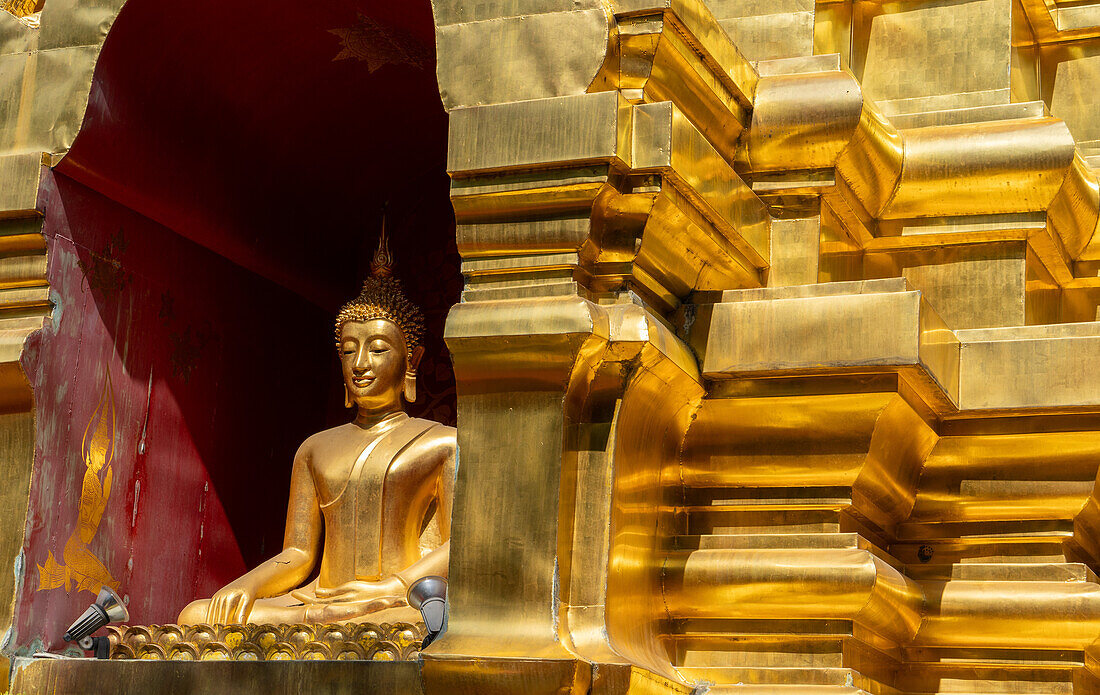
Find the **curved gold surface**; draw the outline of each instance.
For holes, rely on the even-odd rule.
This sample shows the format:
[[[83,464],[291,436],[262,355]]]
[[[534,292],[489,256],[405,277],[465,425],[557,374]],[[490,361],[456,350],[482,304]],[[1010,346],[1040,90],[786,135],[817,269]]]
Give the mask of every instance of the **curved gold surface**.
[[[684,485],[692,487],[845,487],[851,490],[852,504],[885,528],[905,519],[914,505],[916,477],[936,438],[931,428],[896,394],[847,394],[838,396],[809,396],[708,400],[693,423],[685,441],[681,474]]]
[[[840,155],[849,145],[862,118],[863,96],[857,81],[848,72],[833,71],[829,72],[761,77],[758,83],[750,127],[744,145],[745,163],[754,173],[788,169],[815,169],[835,166]]]
[[[902,139],[897,130],[881,112],[870,101],[865,99],[860,114],[858,127],[851,141],[841,154],[836,164],[837,174],[842,177],[865,210],[874,216],[880,213],[892,196],[901,174],[904,151]]]
[[[908,522],[1017,521],[1028,519],[1074,519],[1092,494],[1100,467],[1100,442],[1091,431],[970,437],[947,437],[940,439],[926,461],[920,479],[916,503]]]
[[[869,551],[841,549],[702,549],[668,557],[662,571],[665,602],[671,618],[713,618],[805,620],[810,619],[850,619],[880,634],[903,643],[912,638],[921,622],[924,595],[921,587]]]
[[[1070,257],[1083,260],[1100,260],[1100,240],[1095,231],[1100,224],[1100,184],[1093,169],[1077,151],[1074,156],[1073,165],[1067,172],[1062,185],[1047,211],[1049,225],[1062,241]]]
[[[659,639],[665,613],[660,584],[663,539],[673,535],[673,520],[668,511],[676,490],[669,485],[676,476],[676,463],[683,438],[704,391],[693,360],[664,358],[666,351],[646,345],[640,355],[641,361],[623,393],[616,419],[614,462],[615,470],[607,592],[607,634],[615,650],[629,660],[659,673],[674,674]],[[675,347],[677,341],[670,336],[665,339]],[[688,355],[681,346],[674,354]]]
[[[915,644],[951,647],[1036,648],[1047,649],[1082,649],[1092,644],[1100,634],[1100,584],[1093,582],[1007,581],[951,581],[944,583],[923,583],[928,599],[928,613],[915,640]]]
[[[895,194],[881,214],[884,218],[999,213],[1046,209],[1054,198],[1074,159],[1074,140],[1062,120],[1050,118],[988,123],[936,126],[903,131],[904,164]]]

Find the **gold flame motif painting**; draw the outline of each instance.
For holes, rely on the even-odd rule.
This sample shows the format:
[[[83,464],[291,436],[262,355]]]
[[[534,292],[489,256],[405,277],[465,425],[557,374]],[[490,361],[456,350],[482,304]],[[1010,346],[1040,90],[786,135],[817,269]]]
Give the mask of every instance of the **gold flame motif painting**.
[[[82,483],[77,527],[68,538],[62,553],[63,564],[58,562],[50,551],[44,565],[38,565],[40,580],[38,591],[64,586],[66,593],[74,589],[97,594],[104,585],[117,589],[119,584],[89,546],[97,532],[110,495],[113,476],[112,465],[116,427],[116,419],[110,375],[108,370],[100,400],[86,426],[81,444],[81,455],[86,468]]]

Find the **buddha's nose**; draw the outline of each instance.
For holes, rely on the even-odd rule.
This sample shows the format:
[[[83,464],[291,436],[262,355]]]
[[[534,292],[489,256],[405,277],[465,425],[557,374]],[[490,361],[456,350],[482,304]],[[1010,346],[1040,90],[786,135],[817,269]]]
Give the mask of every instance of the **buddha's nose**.
[[[358,374],[364,373],[369,370],[371,366],[369,356],[361,351],[357,357],[356,361],[352,369]]]

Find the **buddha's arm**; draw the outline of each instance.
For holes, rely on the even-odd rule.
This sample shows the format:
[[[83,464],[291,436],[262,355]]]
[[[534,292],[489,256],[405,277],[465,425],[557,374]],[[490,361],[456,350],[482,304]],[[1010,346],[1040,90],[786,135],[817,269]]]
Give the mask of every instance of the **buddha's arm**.
[[[438,506],[437,515],[441,537],[444,541],[442,545],[428,553],[408,567],[398,573],[398,577],[406,588],[421,577],[433,575],[446,577],[448,573],[449,557],[449,542],[456,466],[454,441],[453,436],[447,440],[445,458],[438,477],[436,495]]]
[[[283,594],[300,585],[307,579],[317,561],[322,533],[322,520],[318,498],[309,467],[309,454],[307,446],[303,445],[296,454],[293,467],[283,549],[279,554],[232,582],[214,595],[210,603],[207,620],[212,624],[242,623],[246,620],[255,599]]]
[[[449,558],[449,540],[425,555],[408,567],[396,574],[405,590],[413,583],[422,577],[434,575],[447,577]]]

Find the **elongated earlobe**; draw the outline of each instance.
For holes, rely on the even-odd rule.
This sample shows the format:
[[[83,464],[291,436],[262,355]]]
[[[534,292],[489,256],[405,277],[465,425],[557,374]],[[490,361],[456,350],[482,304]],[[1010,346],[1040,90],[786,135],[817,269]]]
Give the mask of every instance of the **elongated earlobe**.
[[[345,399],[344,400],[344,405],[347,409],[353,407],[353,403],[351,399],[350,393],[348,389],[346,383],[344,386]]]
[[[409,352],[404,381],[404,393],[406,401],[411,403],[415,401],[417,397],[416,388],[416,379],[417,369],[424,352],[423,346],[417,346]]]

